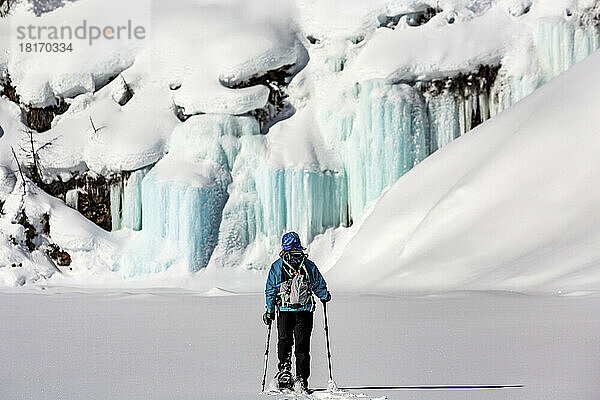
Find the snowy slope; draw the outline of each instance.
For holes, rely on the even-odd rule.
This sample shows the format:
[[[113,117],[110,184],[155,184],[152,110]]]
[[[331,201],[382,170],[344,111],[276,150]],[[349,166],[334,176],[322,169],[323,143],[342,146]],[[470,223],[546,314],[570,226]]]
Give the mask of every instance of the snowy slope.
[[[567,290],[597,288],[600,281],[600,192],[597,188],[600,171],[598,156],[600,149],[600,118],[598,114],[600,79],[600,52],[550,83],[506,112],[489,121],[430,157],[402,178],[380,199],[329,274],[330,281],[345,287],[393,289],[456,289]]]

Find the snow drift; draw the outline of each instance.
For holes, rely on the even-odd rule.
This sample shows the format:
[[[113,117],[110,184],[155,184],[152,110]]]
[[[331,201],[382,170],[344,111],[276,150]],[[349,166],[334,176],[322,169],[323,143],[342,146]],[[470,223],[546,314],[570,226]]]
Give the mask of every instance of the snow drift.
[[[598,114],[600,79],[600,53],[596,53],[518,104],[437,152],[403,177],[383,195],[327,276],[333,284],[348,287],[419,290],[424,288],[453,289],[568,290],[597,288],[600,281],[600,192],[597,186],[600,175],[598,156],[600,149],[600,118]]]

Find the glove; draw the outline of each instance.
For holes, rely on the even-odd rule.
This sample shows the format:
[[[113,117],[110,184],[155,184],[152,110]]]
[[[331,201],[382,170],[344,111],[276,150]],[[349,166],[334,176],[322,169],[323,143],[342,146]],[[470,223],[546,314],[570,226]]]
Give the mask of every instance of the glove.
[[[263,317],[263,321],[267,326],[271,325],[272,321],[274,321],[275,317],[275,313],[273,312],[269,313],[268,311],[264,313]]]
[[[327,292],[327,295],[325,299],[320,299],[323,304],[324,304],[330,301],[331,300],[331,296],[330,292]]]

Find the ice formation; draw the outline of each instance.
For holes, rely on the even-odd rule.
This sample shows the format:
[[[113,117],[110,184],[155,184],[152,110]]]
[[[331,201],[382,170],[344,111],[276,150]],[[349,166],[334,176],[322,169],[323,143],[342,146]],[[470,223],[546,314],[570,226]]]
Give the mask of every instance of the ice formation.
[[[127,252],[118,264],[118,268],[127,276],[159,271],[170,267],[172,262],[157,264],[157,253],[163,252],[164,248],[173,248],[191,271],[197,271],[206,266],[216,245],[224,207],[229,196],[227,189],[231,181],[231,171],[240,147],[238,140],[241,136],[258,134],[258,123],[252,117],[238,117],[226,115],[199,115],[191,118],[174,130],[169,146],[169,153],[147,173],[132,174],[125,183],[125,194],[129,191],[130,203],[123,207],[123,219],[131,229],[142,230],[138,243],[145,248],[151,242],[153,248],[142,251],[136,247]],[[128,212],[133,217],[141,215],[141,224],[131,225],[131,221],[127,222]],[[141,194],[138,188],[141,181]]]
[[[569,23],[561,18],[540,18],[534,25],[532,34],[533,60],[522,61],[508,58],[505,68],[500,71],[501,78],[496,84],[493,90],[493,97],[490,104],[491,114],[495,115],[532,93],[536,89],[568,69],[576,63],[582,60],[600,47],[600,31],[597,26],[580,23],[575,24]]]
[[[358,108],[350,132],[340,132],[345,139],[345,152],[344,163],[348,178],[349,203],[353,217],[360,217],[366,204],[378,197],[385,189],[429,154],[429,124],[424,97],[415,89],[405,84],[389,85],[380,81],[367,81],[360,85],[358,96]]]
[[[70,207],[77,210],[79,205],[79,197],[81,190],[79,189],[71,189],[66,192],[65,197],[65,203]],[[112,203],[117,204],[117,199],[112,200],[114,199],[111,198],[111,205],[114,204]],[[114,229],[114,225],[113,223],[113,227]]]
[[[340,226],[347,218],[347,191],[345,177],[342,172],[334,171],[313,171],[301,169],[274,169],[260,165],[255,174],[255,184],[262,218],[258,219],[256,225],[257,231],[277,241],[283,232],[290,230],[296,230],[305,240],[310,242],[318,234],[330,227]]]

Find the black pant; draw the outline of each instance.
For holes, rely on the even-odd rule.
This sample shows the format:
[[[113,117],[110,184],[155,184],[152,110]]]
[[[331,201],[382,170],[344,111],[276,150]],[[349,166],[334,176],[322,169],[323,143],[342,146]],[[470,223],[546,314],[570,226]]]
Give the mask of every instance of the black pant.
[[[295,340],[296,376],[308,380],[310,373],[310,340],[313,324],[313,313],[306,311],[280,311],[277,322],[278,332],[278,347],[279,369],[280,371],[286,368],[291,369],[291,360],[292,346]]]

